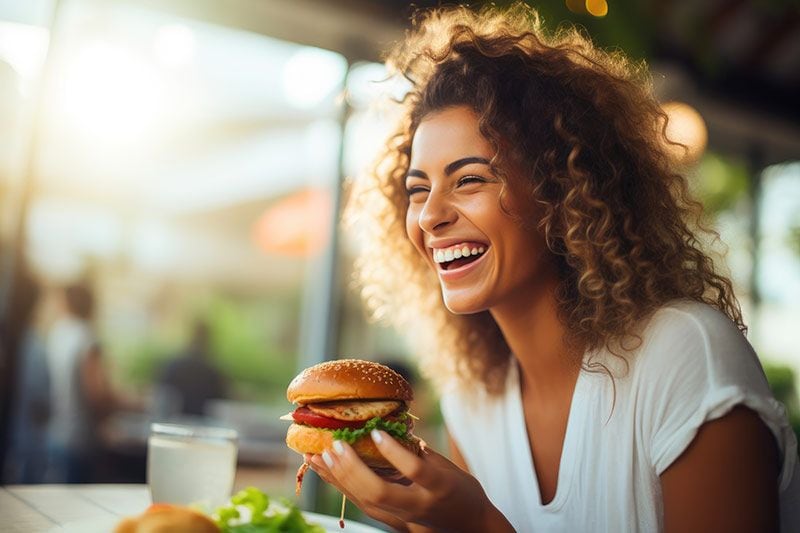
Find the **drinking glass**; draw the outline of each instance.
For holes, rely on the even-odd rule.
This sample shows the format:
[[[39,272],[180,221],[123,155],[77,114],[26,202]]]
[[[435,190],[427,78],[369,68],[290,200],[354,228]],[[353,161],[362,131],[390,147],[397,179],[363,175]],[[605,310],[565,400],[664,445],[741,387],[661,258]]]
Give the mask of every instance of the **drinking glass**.
[[[231,495],[236,469],[238,433],[232,429],[157,423],[153,423],[148,441],[147,478],[153,503],[196,504],[208,508],[225,503]]]

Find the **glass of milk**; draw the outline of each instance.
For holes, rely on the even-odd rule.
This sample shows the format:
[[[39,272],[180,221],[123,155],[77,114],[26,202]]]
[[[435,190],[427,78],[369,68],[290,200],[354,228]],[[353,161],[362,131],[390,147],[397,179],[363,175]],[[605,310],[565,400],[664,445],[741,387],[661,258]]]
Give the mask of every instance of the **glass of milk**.
[[[148,441],[147,477],[153,503],[194,504],[209,508],[225,503],[231,495],[236,469],[238,433],[232,429],[153,423]]]

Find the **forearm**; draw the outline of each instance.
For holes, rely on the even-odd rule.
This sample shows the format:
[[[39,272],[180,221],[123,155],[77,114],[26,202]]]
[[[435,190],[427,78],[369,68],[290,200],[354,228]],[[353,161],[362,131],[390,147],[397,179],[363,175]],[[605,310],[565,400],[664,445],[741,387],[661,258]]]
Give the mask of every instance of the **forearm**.
[[[489,531],[501,533],[515,533],[515,529],[501,512],[497,508],[492,505],[491,504],[484,515],[483,523],[480,527],[475,529],[477,531]]]
[[[466,528],[462,527],[454,528],[460,531],[467,531],[484,532],[488,531],[500,533],[515,533],[514,528],[501,512],[490,504],[480,519],[473,523],[471,527]],[[417,524],[411,523],[406,523],[408,533],[431,533],[443,530],[441,529],[431,528]]]

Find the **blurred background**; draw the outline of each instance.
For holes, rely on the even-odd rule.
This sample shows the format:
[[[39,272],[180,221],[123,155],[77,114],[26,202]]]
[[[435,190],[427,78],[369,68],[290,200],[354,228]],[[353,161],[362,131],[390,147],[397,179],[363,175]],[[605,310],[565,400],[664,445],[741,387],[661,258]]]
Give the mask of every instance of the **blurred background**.
[[[417,432],[436,448],[444,445],[435,393],[417,375],[410,348],[396,332],[368,321],[350,278],[357,241],[339,232],[339,214],[348,185],[371,160],[391,122],[391,112],[372,105],[382,97],[403,94],[403,84],[385,79],[380,53],[402,36],[413,7],[395,0],[0,0],[0,473],[2,484],[56,482],[144,482],[149,422],[172,421],[233,427],[241,433],[237,487],[253,484],[272,494],[291,495],[300,458],[284,448],[285,386],[299,369],[333,356],[353,356],[390,363],[413,379],[418,396],[413,410],[423,420]],[[734,280],[750,333],[776,393],[788,406],[798,431],[800,423],[795,387],[800,358],[800,9],[793,0],[566,0],[532,1],[552,29],[564,21],[582,25],[598,44],[649,62],[659,99],[672,118],[670,135],[691,147],[682,162],[721,239],[711,244]],[[310,481],[303,504],[323,512],[338,514],[338,496]],[[87,363],[79,365],[70,349],[88,351]],[[422,8],[439,2],[415,1]]]

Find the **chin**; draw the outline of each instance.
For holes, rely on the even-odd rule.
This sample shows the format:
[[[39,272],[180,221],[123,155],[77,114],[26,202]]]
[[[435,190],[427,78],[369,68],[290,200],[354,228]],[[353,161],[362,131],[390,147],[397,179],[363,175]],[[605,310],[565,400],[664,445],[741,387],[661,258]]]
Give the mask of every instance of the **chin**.
[[[484,299],[474,295],[454,294],[449,291],[443,290],[442,293],[444,305],[451,313],[458,315],[466,315],[479,313],[484,311],[489,308]]]

